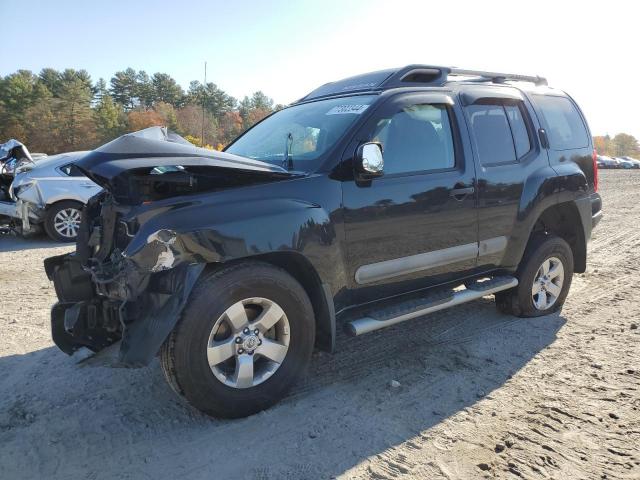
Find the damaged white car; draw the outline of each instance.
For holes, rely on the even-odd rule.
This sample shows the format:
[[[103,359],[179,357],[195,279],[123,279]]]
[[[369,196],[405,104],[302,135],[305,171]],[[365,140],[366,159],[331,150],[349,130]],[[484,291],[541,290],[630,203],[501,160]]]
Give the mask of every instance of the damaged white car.
[[[10,199],[0,201],[0,220],[23,234],[33,233],[43,228],[50,238],[57,241],[68,242],[75,241],[80,223],[82,209],[89,199],[102,190],[99,186],[83,175],[74,164],[88,152],[81,151],[51,156],[43,160],[23,164],[16,169],[15,177],[9,191]]]

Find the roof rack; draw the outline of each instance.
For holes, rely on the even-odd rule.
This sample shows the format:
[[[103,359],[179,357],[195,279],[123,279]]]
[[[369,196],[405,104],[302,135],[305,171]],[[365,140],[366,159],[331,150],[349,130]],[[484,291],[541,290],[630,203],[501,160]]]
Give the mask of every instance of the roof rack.
[[[466,76],[479,77],[479,81],[490,81],[494,83],[502,83],[506,81],[514,81],[529,82],[533,83],[537,86],[544,86],[548,85],[546,78],[538,76],[529,76],[525,75],[504,73],[462,69],[456,68],[451,68],[448,76]]]
[[[531,82],[538,86],[547,85],[547,81],[544,77],[461,69],[442,66],[422,65],[414,64],[398,69],[392,69],[366,73],[323,85],[299,100],[296,103],[308,100],[332,96],[379,91],[397,87],[416,86],[442,86],[456,76],[474,77],[466,81],[477,82],[484,82],[503,83],[509,81]]]

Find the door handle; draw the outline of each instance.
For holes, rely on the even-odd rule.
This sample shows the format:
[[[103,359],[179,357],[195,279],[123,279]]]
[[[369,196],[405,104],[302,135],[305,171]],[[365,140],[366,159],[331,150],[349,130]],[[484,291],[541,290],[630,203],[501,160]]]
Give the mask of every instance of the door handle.
[[[476,191],[475,190],[473,186],[471,186],[467,187],[453,188],[450,192],[450,196],[456,198],[457,200],[461,200],[468,195],[472,194]]]

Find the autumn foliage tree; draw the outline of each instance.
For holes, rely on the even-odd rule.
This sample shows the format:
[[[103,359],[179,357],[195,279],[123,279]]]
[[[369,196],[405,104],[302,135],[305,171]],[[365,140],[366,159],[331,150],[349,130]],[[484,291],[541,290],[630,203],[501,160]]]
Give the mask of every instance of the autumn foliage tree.
[[[127,115],[129,130],[131,131],[135,131],[147,128],[153,126],[164,126],[166,120],[159,113],[154,110],[131,110]]]
[[[67,69],[60,71],[47,67],[37,75],[24,69],[0,78],[0,142],[16,138],[26,143],[31,150],[52,153],[81,149],[90,149],[107,142],[128,131],[134,131],[153,126],[165,126],[190,139],[198,145],[210,145],[221,148],[245,130],[274,111],[273,100],[259,90],[239,103],[213,82],[192,81],[186,92],[169,74],[158,72],[151,75],[144,71],[128,68],[117,72],[107,81],[99,78],[94,84],[86,70]]]
[[[211,145],[217,148],[225,146],[245,130],[275,111],[282,109],[284,105],[274,105],[274,101],[261,91],[256,91],[239,102],[212,82],[191,81],[186,91],[167,73],[157,72],[151,75],[144,71],[127,68],[117,72],[107,81],[99,79],[94,83],[86,70],[44,68],[37,75],[27,70],[19,70],[0,78],[0,143],[14,137],[28,145],[31,151],[55,153],[79,149],[92,149],[129,131],[134,131],[153,126],[167,126],[197,144]],[[620,133],[612,137],[607,135],[594,137],[594,145],[599,153],[612,156],[630,156],[640,158],[640,147],[636,138],[626,133]]]
[[[594,137],[594,146],[599,154],[614,157],[630,156],[631,157],[640,157],[640,146],[638,140],[632,135],[624,133],[619,133],[612,138],[608,135]]]

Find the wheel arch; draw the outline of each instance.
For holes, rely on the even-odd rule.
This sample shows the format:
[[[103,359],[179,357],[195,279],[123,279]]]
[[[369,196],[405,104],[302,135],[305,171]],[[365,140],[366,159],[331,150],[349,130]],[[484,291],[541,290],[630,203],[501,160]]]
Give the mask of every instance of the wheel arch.
[[[580,210],[574,201],[569,201],[552,205],[541,212],[537,219],[533,225],[529,237],[529,242],[537,235],[555,235],[565,240],[571,248],[574,262],[574,272],[579,273],[583,273],[586,269],[586,264],[587,244],[585,231]]]
[[[49,209],[63,202],[71,202],[79,204],[83,209],[86,204],[86,203],[82,201],[75,198],[61,198],[46,204],[45,209]]]
[[[270,264],[285,271],[301,284],[309,297],[314,311],[316,347],[321,350],[331,353],[335,348],[336,329],[335,310],[330,288],[327,284],[323,283],[318,273],[311,262],[303,254],[292,251],[278,251],[246,257],[223,263],[210,264],[208,268],[216,268],[220,266],[249,261],[258,261]]]

